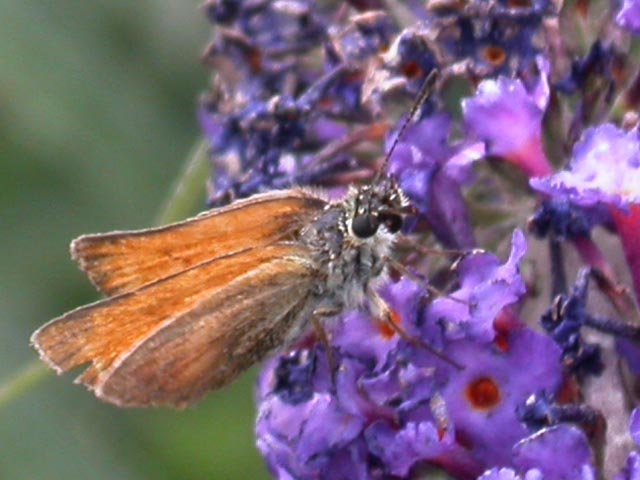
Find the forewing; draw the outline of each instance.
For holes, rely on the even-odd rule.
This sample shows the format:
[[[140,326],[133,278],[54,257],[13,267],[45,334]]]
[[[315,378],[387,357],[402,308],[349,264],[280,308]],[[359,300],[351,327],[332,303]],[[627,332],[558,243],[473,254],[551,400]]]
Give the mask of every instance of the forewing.
[[[115,361],[139,347],[140,343],[151,337],[153,333],[192,311],[205,300],[228,295],[230,285],[240,278],[247,278],[250,273],[280,259],[309,257],[307,249],[297,244],[280,243],[269,246],[240,252],[205,262],[179,273],[149,284],[135,291],[116,296],[76,309],[48,323],[34,333],[32,341],[43,359],[59,372],[66,371],[91,361],[90,366],[81,377],[81,381],[90,386],[97,385],[99,375],[111,369]],[[170,363],[172,352],[166,351],[166,361]],[[237,300],[244,304],[251,301],[248,297]],[[236,320],[232,317],[224,317],[231,325]],[[256,285],[256,291],[260,291],[263,285]],[[178,330],[170,329],[177,334],[183,334]]]
[[[220,387],[235,379],[239,373],[260,360],[283,344],[309,299],[315,271],[306,257],[289,257],[275,259],[258,267],[235,280],[226,287],[198,303],[193,309],[177,317],[150,335],[131,352],[121,356],[109,370],[102,372],[96,377],[83,375],[79,380],[95,390],[97,396],[121,406],[170,405],[180,407],[193,403],[209,390]]]
[[[82,236],[71,243],[71,254],[99,290],[108,295],[116,295],[134,290],[146,284],[174,274],[208,260],[285,239],[295,233],[323,208],[326,201],[300,188],[253,196],[248,199],[238,201],[228,206],[213,210],[182,222],[158,228],[135,231],[128,231]]]

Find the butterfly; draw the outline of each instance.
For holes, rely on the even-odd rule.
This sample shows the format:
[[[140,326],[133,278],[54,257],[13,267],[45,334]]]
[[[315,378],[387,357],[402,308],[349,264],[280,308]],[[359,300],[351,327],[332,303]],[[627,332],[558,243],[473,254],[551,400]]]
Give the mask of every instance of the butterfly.
[[[77,379],[100,398],[120,406],[172,405],[178,407],[193,403],[209,390],[221,387],[268,354],[295,341],[311,324],[347,309],[360,308],[368,298],[373,306],[381,305],[374,288],[386,277],[387,261],[409,203],[393,178],[383,178],[375,184],[351,187],[343,200],[329,201],[322,193],[301,188],[259,194],[184,221],[159,228],[81,236],[71,243],[71,254],[95,285],[107,298],[71,311],[47,323],[33,334],[32,341],[43,360],[60,373],[85,364],[91,364]]]
[[[387,277],[391,256],[407,215],[414,210],[395,179],[384,171],[397,140],[433,86],[435,75],[429,76],[386,157],[384,166],[369,184],[351,186],[343,198],[331,201],[323,191],[297,188],[259,194],[204,213],[181,222],[157,228],[81,236],[71,243],[71,256],[106,298],[63,314],[35,331],[31,340],[41,358],[59,374],[87,364],[88,368],[75,380],[87,386],[98,397],[119,406],[185,406],[195,402],[207,392],[228,384],[246,369],[273,352],[291,345],[313,326],[319,339],[329,345],[324,325],[327,319],[345,310],[367,307],[374,316],[390,319],[390,312],[375,290]]]

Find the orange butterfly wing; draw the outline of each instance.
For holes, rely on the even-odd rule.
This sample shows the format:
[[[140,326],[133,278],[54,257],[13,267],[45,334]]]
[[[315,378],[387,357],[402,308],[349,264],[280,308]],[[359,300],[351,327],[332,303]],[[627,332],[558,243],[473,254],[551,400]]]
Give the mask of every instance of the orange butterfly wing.
[[[180,407],[193,403],[209,390],[221,387],[233,380],[243,371],[289,341],[301,315],[310,314],[305,310],[316,272],[304,257],[288,257],[277,259],[259,266],[201,302],[191,310],[161,327],[137,346],[131,353],[122,356],[91,385],[98,396],[114,403],[127,406],[166,405]]]
[[[170,405],[181,406],[198,398],[208,389],[222,385],[281,343],[288,330],[287,326],[303,305],[314,277],[314,268],[310,262],[307,249],[291,242],[272,245],[231,254],[202,263],[184,271],[148,284],[135,291],[122,294],[76,309],[48,323],[34,333],[32,341],[43,359],[60,373],[91,361],[90,366],[77,380],[95,391],[98,396],[119,405]]]
[[[204,261],[288,238],[326,205],[325,200],[301,188],[263,194],[235,202],[228,206],[212,210],[182,222],[158,228],[81,236],[71,243],[71,254],[99,290],[108,295],[116,295],[132,291],[146,284],[187,269]]]

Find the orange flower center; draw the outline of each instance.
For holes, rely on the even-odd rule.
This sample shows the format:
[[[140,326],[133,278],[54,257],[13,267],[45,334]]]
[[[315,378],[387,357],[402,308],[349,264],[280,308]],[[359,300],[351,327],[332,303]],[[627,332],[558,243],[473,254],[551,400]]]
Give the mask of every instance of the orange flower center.
[[[468,384],[465,394],[467,399],[472,406],[476,409],[484,411],[490,410],[496,407],[501,402],[501,395],[499,387],[495,381],[488,377],[482,377]]]
[[[493,45],[485,47],[483,51],[483,56],[485,60],[489,63],[494,66],[500,66],[506,61],[507,55],[506,51],[502,48],[498,46]]]
[[[410,79],[415,79],[421,76],[423,72],[422,68],[420,67],[418,63],[414,61],[411,61],[402,66],[402,72],[404,76]]]
[[[378,328],[383,338],[387,340],[393,338],[396,333],[396,331],[390,323],[381,319],[378,323]],[[390,312],[390,321],[395,325],[400,325],[401,319],[398,313],[392,310]]]

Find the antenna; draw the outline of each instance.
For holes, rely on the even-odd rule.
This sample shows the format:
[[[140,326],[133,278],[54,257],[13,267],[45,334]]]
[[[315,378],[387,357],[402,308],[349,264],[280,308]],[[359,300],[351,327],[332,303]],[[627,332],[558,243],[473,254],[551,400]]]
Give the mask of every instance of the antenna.
[[[384,160],[375,177],[373,183],[378,183],[383,173],[387,169],[390,159],[390,158],[408,126],[418,110],[418,109],[422,107],[433,91],[438,75],[437,69],[433,69],[427,76],[420,89],[416,100],[413,104],[407,116],[401,126],[389,150],[386,155]]]

